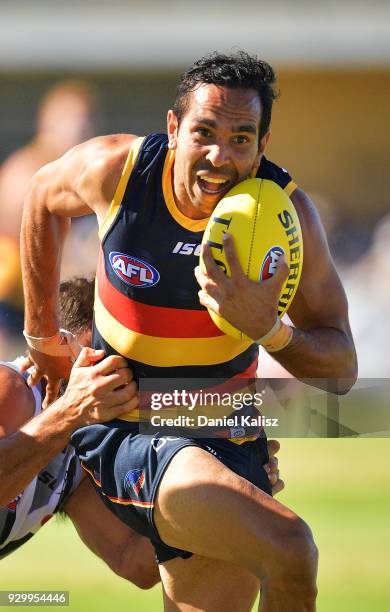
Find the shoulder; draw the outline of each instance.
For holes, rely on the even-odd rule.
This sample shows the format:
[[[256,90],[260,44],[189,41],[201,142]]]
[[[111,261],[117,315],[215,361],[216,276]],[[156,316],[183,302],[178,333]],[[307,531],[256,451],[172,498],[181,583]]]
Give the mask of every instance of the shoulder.
[[[296,188],[292,193],[290,197],[299,215],[308,220],[320,219],[318,212],[313,202],[307,194],[300,188]]]
[[[103,212],[110,203],[113,197],[131,147],[137,136],[125,134],[116,134],[96,137],[74,147],[57,160],[46,165],[35,174],[32,185],[34,189],[43,188],[47,193],[46,200],[52,204],[53,210],[48,206],[51,211],[66,216],[66,207],[62,210],[62,203],[67,199],[74,214],[73,216],[78,216],[78,207],[81,214],[87,214],[88,210],[97,213]]]
[[[78,168],[78,183],[76,186],[78,192],[82,198],[88,197],[89,192],[92,184],[98,193],[97,195],[105,202],[111,202],[130,151],[132,145],[138,137],[134,135],[117,134],[95,138],[85,143],[74,148],[65,155],[65,163],[69,165],[69,171],[72,172]]]
[[[290,196],[298,215],[303,233],[304,242],[313,241],[318,244],[318,239],[322,244],[327,245],[327,241],[325,231],[323,227],[321,219],[316,207],[310,197],[300,188],[296,188]]]
[[[280,186],[289,195],[293,192],[296,186],[291,176],[287,170],[271,161],[263,155],[258,169],[256,174],[257,178],[261,178],[271,180]]]
[[[34,414],[35,402],[33,394],[22,377],[14,370],[4,365],[0,365],[0,437],[7,435],[15,431],[31,418]]]
[[[52,174],[59,173],[62,178],[68,179],[72,176],[74,185],[81,184],[84,180],[92,175],[95,179],[100,178],[103,180],[109,175],[121,172],[126,161],[132,143],[136,140],[137,136],[121,134],[100,136],[84,142],[74,147],[68,151],[60,158],[46,165],[37,172],[34,176],[36,181],[45,180]]]

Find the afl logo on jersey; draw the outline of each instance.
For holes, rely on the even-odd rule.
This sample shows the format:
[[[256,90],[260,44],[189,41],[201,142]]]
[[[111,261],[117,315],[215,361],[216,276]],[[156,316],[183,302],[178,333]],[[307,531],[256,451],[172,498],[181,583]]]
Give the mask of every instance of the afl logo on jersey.
[[[275,274],[277,262],[280,256],[285,253],[283,249],[279,246],[275,246],[270,248],[265,257],[262,264],[261,269],[259,280],[262,281],[271,278]]]
[[[110,252],[109,257],[110,263],[114,271],[119,278],[127,284],[133,287],[140,288],[145,288],[150,287],[158,283],[160,276],[159,272],[150,264],[138,258],[119,252]]]

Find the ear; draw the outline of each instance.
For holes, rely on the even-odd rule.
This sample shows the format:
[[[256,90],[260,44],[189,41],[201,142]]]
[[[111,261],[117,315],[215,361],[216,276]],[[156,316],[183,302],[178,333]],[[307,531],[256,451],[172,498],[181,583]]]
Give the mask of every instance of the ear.
[[[264,153],[270,138],[271,133],[269,130],[262,138],[260,141],[257,154],[254,165],[253,165],[251,173],[251,177],[256,177],[257,171],[261,161],[261,159]]]
[[[167,123],[168,145],[168,149],[176,149],[177,145],[178,122],[175,114],[173,110],[169,110],[167,114]]]

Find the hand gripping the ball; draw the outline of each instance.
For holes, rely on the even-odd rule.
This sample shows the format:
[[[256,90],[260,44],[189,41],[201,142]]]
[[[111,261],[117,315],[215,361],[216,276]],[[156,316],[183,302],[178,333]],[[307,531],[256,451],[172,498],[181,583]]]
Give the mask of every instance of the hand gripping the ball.
[[[228,321],[232,325],[251,339],[256,339],[266,335],[274,325],[277,318],[279,296],[284,283],[288,276],[289,270],[285,257],[281,256],[278,261],[275,273],[272,277],[259,283],[247,278],[240,264],[234,245],[234,240],[232,235],[225,233],[224,238],[224,246],[226,258],[230,268],[231,276],[227,277],[213,259],[209,245],[203,245],[202,255],[205,271],[201,270],[200,266],[195,267],[195,275],[201,288],[198,294],[200,303]]]

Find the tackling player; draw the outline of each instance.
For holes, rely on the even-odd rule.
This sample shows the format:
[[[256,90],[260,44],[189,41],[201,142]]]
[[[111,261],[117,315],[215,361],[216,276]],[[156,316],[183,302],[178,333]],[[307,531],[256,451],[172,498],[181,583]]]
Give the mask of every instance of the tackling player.
[[[131,382],[131,374],[122,358],[102,358],[101,352],[84,348],[73,367],[68,385],[61,398],[42,411],[44,385],[39,384],[31,389],[26,384],[29,373],[22,374],[19,368],[27,369],[30,360],[21,357],[10,363],[0,361],[0,558],[7,556],[25,543],[57,512],[62,512],[70,517],[82,540],[91,550],[105,561],[114,572],[142,588],[150,588],[160,580],[151,545],[147,539],[139,535],[109,512],[96,493],[88,479],[84,477],[74,449],[68,443],[70,435],[79,425],[108,420],[125,412],[135,405],[135,386]],[[61,325],[75,335],[74,352],[78,352],[82,345],[90,345],[94,281],[79,278],[61,283],[59,301]],[[282,489],[284,484],[278,477],[277,459],[273,456],[279,446],[275,440],[268,443],[271,459],[267,467],[274,494]],[[113,383],[119,387],[127,382],[128,388],[120,393],[112,390]],[[106,527],[102,533],[101,524]],[[99,366],[91,367],[99,361]]]
[[[107,421],[134,408],[137,402],[136,387],[124,358],[115,356],[103,358],[103,352],[84,347],[77,359],[71,373],[69,361],[68,374],[69,384],[61,397],[42,412],[45,389],[43,382],[30,389],[26,383],[30,373],[21,374],[18,366],[29,364],[22,356],[12,363],[0,362],[0,558],[7,556],[26,542],[57,512],[64,512],[70,517],[84,543],[107,563],[114,572],[142,588],[149,588],[160,580],[152,548],[147,539],[137,534],[108,511],[81,470],[79,461],[69,442],[70,436],[77,427],[90,423]],[[75,352],[80,351],[81,345],[90,346],[94,282],[81,278],[62,283],[59,300],[61,325],[75,334]],[[100,528],[105,525],[104,534]]]

